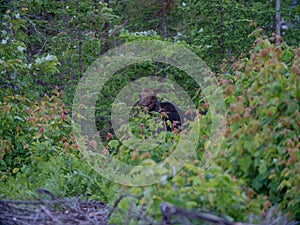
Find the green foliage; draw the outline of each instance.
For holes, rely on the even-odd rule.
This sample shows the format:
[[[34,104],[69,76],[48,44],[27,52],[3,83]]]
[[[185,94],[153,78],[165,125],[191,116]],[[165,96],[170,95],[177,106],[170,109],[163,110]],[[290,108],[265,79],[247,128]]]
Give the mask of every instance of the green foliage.
[[[170,32],[172,35],[177,28],[176,24],[180,20],[174,21],[174,15],[179,16],[177,8],[177,1],[170,1],[162,2],[154,0],[142,0],[137,3],[136,1],[117,1],[119,2],[112,1],[111,6],[118,15],[125,20],[131,21],[125,27],[131,32],[143,33],[143,31],[149,31],[154,30],[158,35],[163,36],[167,34],[168,37]],[[168,25],[164,28],[164,21]],[[165,12],[161,12],[165,8]],[[170,5],[167,4],[170,3]]]
[[[1,180],[0,196],[18,199],[33,198],[37,196],[36,189],[44,187],[58,196],[73,196],[84,195],[85,197],[96,198],[100,200],[107,201],[113,197],[115,193],[112,189],[114,185],[101,177],[80,157],[77,144],[72,132],[69,115],[65,105],[61,100],[62,96],[60,92],[55,91],[51,97],[46,96],[39,101],[32,101],[24,96],[16,95],[6,95],[4,102],[0,102],[0,122],[1,126],[0,135],[0,150],[1,156],[0,164]]]
[[[9,8],[1,18],[1,46],[0,73],[4,75],[0,77],[0,86],[4,88],[12,88],[16,93],[20,93],[28,95],[32,93],[38,96],[44,93],[50,94],[54,88],[65,89],[64,101],[70,107],[72,103],[72,98],[76,85],[82,74],[91,63],[110,47],[113,37],[107,34],[110,28],[119,23],[118,18],[107,5],[101,2],[89,1],[72,2],[42,1],[12,1],[5,3]]]
[[[254,202],[250,202],[248,198],[240,187],[241,183],[233,177],[232,177],[220,167],[216,166],[212,166],[206,170],[200,167],[200,163],[197,159],[196,161],[185,164],[184,168],[173,178],[168,180],[167,182],[145,187],[133,187],[129,188],[128,192],[137,198],[132,200],[130,197],[123,199],[118,207],[120,209],[120,213],[116,213],[111,219],[112,224],[116,221],[122,221],[130,215],[126,214],[129,210],[134,215],[140,211],[144,204],[147,206],[147,215],[151,215],[154,221],[161,221],[160,203],[169,202],[176,206],[190,210],[197,208],[206,211],[214,212],[225,217],[230,220],[246,220],[248,212],[257,213],[259,212],[259,204]],[[134,224],[138,223],[133,215],[130,221]]]
[[[43,83],[48,76],[58,73],[57,67],[60,65],[56,56],[48,54],[43,54],[33,57],[27,54],[28,48],[26,41],[27,34],[23,31],[26,29],[26,21],[22,18],[24,13],[23,11],[16,11],[12,12],[8,10],[2,19],[2,23],[1,27],[2,31],[1,36],[1,43],[0,54],[2,57],[0,60],[0,74],[1,72],[0,82],[1,88],[11,89],[15,92],[25,94],[25,92],[27,96],[32,95],[38,96],[44,90]],[[4,97],[5,93],[1,93],[0,97]]]
[[[211,134],[210,120],[210,113],[201,117],[200,127],[199,142],[196,150],[197,156],[186,163],[177,175],[165,181],[166,177],[162,174],[160,183],[151,186],[143,187],[128,187],[125,193],[127,192],[136,197],[135,199],[127,198],[123,199],[118,207],[121,212],[114,214],[111,220],[112,223],[118,223],[115,221],[123,221],[130,216],[132,225],[137,223],[136,218],[125,213],[130,209],[133,215],[140,211],[144,204],[147,205],[147,214],[154,216],[153,220],[158,222],[161,218],[159,205],[164,202],[169,202],[179,207],[190,209],[200,208],[204,210],[215,212],[226,217],[231,220],[246,220],[248,215],[249,211],[256,214],[260,213],[261,201],[251,199],[241,187],[244,183],[243,179],[238,180],[235,176],[230,174],[226,170],[219,166],[225,159],[221,156],[217,157],[216,162],[212,162],[211,166],[205,170],[200,159],[206,156],[204,149],[209,143],[208,138]],[[164,136],[160,144],[154,148],[146,142],[148,135],[153,138],[153,130],[151,133],[151,125],[155,124],[152,117],[142,112],[138,112],[138,117],[133,117],[132,122],[130,127],[137,138],[144,140],[146,145],[134,150],[134,143],[128,143],[124,140],[120,146],[119,144],[110,149],[115,158],[131,165],[154,165],[164,160],[175,150],[180,139],[180,135],[167,132],[158,133],[158,136]],[[112,140],[108,146],[112,147]],[[155,140],[160,139],[157,136]],[[126,147],[131,145],[131,148]]]
[[[166,201],[178,206],[191,209],[198,208],[216,212],[230,219],[239,220],[246,220],[250,213],[265,215],[271,206],[279,205],[283,211],[297,218],[299,217],[299,164],[299,103],[300,91],[299,81],[300,69],[299,49],[287,46],[284,42],[281,46],[272,45],[267,38],[259,36],[250,54],[250,58],[241,58],[231,65],[232,74],[224,73],[217,78],[224,89],[225,101],[228,109],[226,139],[218,155],[207,169],[202,168],[199,160],[208,156],[204,151],[205,147],[210,144],[208,138],[210,134],[210,114],[201,117],[199,140],[196,150],[198,159],[188,162],[180,172],[174,177],[165,182],[162,176],[159,184],[142,188],[134,187],[128,188],[128,192],[139,197],[132,201],[127,199],[119,207],[126,212],[129,209],[139,211],[143,205],[147,204],[147,212],[154,216],[154,220],[161,220],[159,206],[162,202]],[[144,156],[121,145],[119,149],[118,159],[132,164],[146,161]],[[143,117],[135,119],[145,125],[152,119]],[[158,162],[155,154],[149,151],[147,157],[153,159],[152,164]],[[121,213],[111,220],[121,220],[129,215]],[[138,123],[135,128],[138,136],[142,133]],[[132,216],[132,224],[136,222]],[[159,149],[160,152],[167,149]]]
[[[27,124],[26,120],[30,113],[26,110],[30,107],[30,102],[26,97],[18,96],[6,96],[3,101],[0,102],[0,121],[1,126],[0,135],[0,154],[1,172],[8,171],[18,172],[20,167],[26,160],[29,156],[26,150],[25,150],[30,141],[30,136],[33,134],[30,130],[30,128]]]
[[[220,1],[216,0],[210,1],[194,1],[183,1],[180,10],[183,15],[183,27],[188,26],[188,29],[182,31],[183,35],[182,39],[187,41],[192,46],[194,51],[210,66],[215,70],[219,70],[219,63],[220,65],[223,59],[230,60],[234,57],[238,57],[242,53],[246,52],[250,48],[251,40],[247,40],[247,36],[255,29],[251,24],[253,19],[251,8],[246,6],[238,1],[228,0],[230,1]]]
[[[230,163],[227,165],[232,174],[245,180],[247,186],[253,188],[255,192],[266,196],[264,211],[270,206],[267,202],[274,204],[280,204],[282,208],[293,213],[299,217],[299,206],[300,202],[298,197],[300,193],[299,184],[299,161],[300,157],[299,146],[299,128],[300,122],[299,117],[300,79],[300,72],[299,67],[300,63],[299,54],[299,49],[290,47],[283,43],[280,47],[270,44],[269,40],[265,38],[259,38],[256,43],[251,53],[250,59],[241,59],[232,65],[234,72],[232,75],[226,74],[222,77],[221,82],[226,83],[225,88],[226,101],[229,108],[227,142],[229,149],[229,153],[227,158]]]
[[[23,199],[36,197],[35,189],[46,188],[58,196],[75,196],[82,195],[112,203],[120,192],[128,192],[137,197],[132,201],[125,197],[118,207],[125,211],[115,215],[111,221],[122,225],[129,209],[140,212],[146,202],[148,212],[156,222],[160,218],[159,204],[165,201],[190,209],[199,208],[216,212],[230,219],[245,220],[250,213],[264,215],[270,206],[278,205],[285,211],[298,219],[300,218],[300,177],[299,129],[300,69],[300,49],[288,45],[299,45],[299,6],[290,7],[291,1],[282,1],[281,15],[290,27],[282,32],[283,39],[289,44],[272,45],[273,40],[261,36],[261,31],[269,35],[274,31],[275,1],[216,1],[169,1],[170,5],[166,8],[158,1],[110,1],[110,6],[100,1],[41,1],[4,1],[0,13],[1,25],[0,56],[0,172],[1,176],[0,196]],[[146,187],[120,187],[107,181],[92,170],[79,154],[77,143],[72,133],[68,108],[72,103],[74,88],[82,74],[90,64],[104,52],[123,43],[136,40],[163,40],[182,44],[192,49],[216,71],[222,71],[216,77],[223,88],[227,112],[227,122],[226,139],[223,143],[219,154],[207,169],[203,169],[199,161],[210,155],[204,149],[213,143],[207,138],[211,135],[211,113],[200,116],[200,131],[195,157],[175,176],[166,181],[164,175],[158,184]],[[104,85],[96,105],[96,124],[106,148],[106,153],[125,163],[132,165],[156,165],[172,153],[180,139],[180,135],[164,132],[156,134],[161,141],[154,150],[146,142],[137,149],[127,148],[136,144],[123,142],[114,137],[110,122],[110,113],[116,97],[120,90],[134,80],[153,75],[167,78],[178,83],[193,99],[200,112],[206,112],[210,105],[196,83],[184,73],[176,68],[159,63],[145,62],[138,65],[131,65],[119,71]],[[146,140],[162,127],[155,126],[157,116],[141,111],[130,119],[128,129],[140,140]],[[65,91],[63,104],[61,94],[54,86]],[[252,50],[248,53],[253,38],[257,38]],[[89,144],[96,148],[95,142],[89,139]],[[265,28],[253,31],[257,26]],[[131,224],[137,224],[133,218]]]
[[[135,1],[118,1],[115,5],[114,1],[111,5],[120,16],[130,21],[124,28],[130,32],[135,33],[145,34],[149,31],[153,31],[165,38],[169,38],[176,42],[186,42],[193,46],[194,51],[212,67],[216,70],[223,59],[229,60],[233,57],[237,57],[242,53],[247,52],[251,47],[251,40],[246,37],[257,27],[263,27],[266,34],[270,36],[275,30],[275,16],[276,12],[275,5],[275,1],[267,1],[263,0],[257,1],[236,1],[232,0],[226,1],[203,1],[183,0],[185,1],[164,1],[164,4],[169,6],[165,12],[161,14],[162,4],[156,1],[141,1],[137,5]],[[281,1],[281,16],[284,21],[288,25],[288,29],[282,29],[281,35],[289,45],[296,45],[300,42],[298,33],[299,27],[299,6],[293,5],[292,1]]]
[[[280,13],[281,15],[281,35],[285,42],[291,46],[299,44],[299,37],[298,33],[300,27],[299,18],[300,13],[299,2],[298,3],[294,1],[290,0],[281,1]],[[246,6],[251,8],[252,15],[255,15],[255,23],[260,27],[264,29],[266,35],[271,36],[271,34],[275,32],[276,8],[276,1],[270,1],[262,0],[256,1],[252,0],[247,2]]]
[[[106,137],[108,133],[113,133],[110,121],[111,119],[111,107],[113,106],[115,98],[116,98],[118,93],[127,85],[133,80],[138,79],[145,76],[150,76],[154,74],[155,70],[155,65],[149,62],[146,62],[139,65],[134,65],[126,67],[114,75],[104,86],[100,92],[96,104],[96,111],[95,113],[97,130],[98,129],[103,142],[107,143]],[[138,100],[138,96],[135,96],[137,102]]]
[[[184,89],[188,94],[193,101],[196,107],[197,107],[204,98],[202,95],[195,95],[195,92],[199,92],[199,86],[192,78],[182,71],[174,67],[170,66],[166,66],[160,63],[144,62],[143,63],[131,65],[124,68],[116,73],[104,86],[100,92],[97,99],[95,116],[96,118],[96,124],[103,142],[107,143],[106,137],[108,133],[113,133],[113,131],[110,123],[111,115],[111,109],[118,94],[122,89],[128,85],[133,81],[146,77],[153,76],[166,78],[174,82]],[[136,40],[144,40],[145,37],[139,37],[129,34],[125,34],[127,35],[122,36],[128,42]],[[139,101],[138,94],[140,93],[133,93],[133,98],[135,98],[136,102]],[[139,122],[142,123],[143,119]],[[172,93],[175,95],[177,93]]]
[[[129,129],[136,138],[143,142],[138,142],[138,144],[136,140],[128,140],[124,139],[121,146],[112,139],[108,144],[109,148],[111,152],[117,159],[127,163],[131,165],[138,165],[146,159],[150,159],[158,163],[163,160],[167,157],[173,152],[176,147],[176,143],[180,140],[180,136],[174,131],[174,133],[168,131],[164,131],[165,127],[164,121],[160,117],[159,113],[155,113],[151,115],[142,110],[134,112],[139,114],[131,117],[128,126],[126,126],[122,129]],[[130,148],[126,147],[130,145]]]
[[[0,142],[1,172],[10,172],[17,173],[23,165],[28,163],[34,158],[38,159],[40,157],[44,158],[51,157],[53,152],[58,152],[62,151],[66,152],[76,150],[77,146],[74,139],[70,135],[71,131],[70,120],[68,112],[60,98],[61,93],[57,91],[50,98],[46,96],[40,101],[34,101],[29,99],[24,96],[7,94],[3,101],[0,102],[0,122],[1,126],[0,135],[1,135]]]
[[[53,153],[51,158],[45,157],[33,158],[30,163],[22,167],[15,177],[9,177],[1,181],[0,196],[1,198],[26,199],[33,199],[39,196],[35,191],[39,188],[43,188],[48,190],[59,197],[72,196],[76,197],[81,195],[82,197],[95,199],[107,202],[108,200],[112,201],[118,196],[115,196],[117,185],[106,180],[96,173],[94,171],[85,161],[72,154],[58,153]]]

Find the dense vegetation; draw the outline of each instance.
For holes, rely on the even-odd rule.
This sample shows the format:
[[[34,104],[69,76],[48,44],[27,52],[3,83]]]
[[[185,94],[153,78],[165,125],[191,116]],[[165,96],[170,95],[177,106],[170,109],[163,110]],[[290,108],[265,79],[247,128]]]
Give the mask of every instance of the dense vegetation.
[[[280,42],[275,35],[275,1],[233,1],[152,0],[132,1],[91,1],[14,0],[1,2],[0,77],[0,198],[24,199],[35,198],[37,188],[43,187],[61,197],[82,196],[89,199],[99,199],[111,205],[121,194],[128,193],[135,197],[134,202],[125,197],[118,207],[125,210],[139,211],[147,204],[147,210],[154,220],[160,219],[159,205],[166,201],[178,206],[189,209],[199,208],[220,214],[231,220],[247,221],[251,213],[257,222],[273,207],[296,220],[300,220],[300,103],[300,50],[299,45],[300,7],[298,1],[281,1],[281,15],[287,28],[282,30]],[[177,174],[167,180],[162,176],[159,183],[146,186],[133,186],[115,183],[96,172],[82,156],[79,144],[72,126],[72,105],[76,87],[84,73],[94,61],[109,50],[122,44],[145,40],[166,42],[180,45],[194,52],[207,63],[212,71],[211,75],[222,90],[226,112],[223,140],[218,153],[210,162],[209,167],[203,167],[201,159],[210,157],[206,149],[213,145],[211,128],[214,114],[210,112],[209,103],[201,88],[187,73],[169,64],[146,62],[127,66],[117,71],[106,83],[98,95],[96,106],[95,119],[98,131],[92,139],[79,140],[91,149],[97,149],[96,139],[100,138],[105,148],[100,152],[131,165],[157,165],[175,150],[181,134],[164,132],[164,144],[158,145],[154,151],[147,151],[147,144],[143,152],[131,149],[114,134],[110,119],[111,112],[118,93],[133,81],[150,75],[176,82],[186,92],[198,109],[200,123],[191,123],[189,127],[199,127],[199,133],[195,153]],[[156,117],[143,111],[130,120],[132,132],[142,141],[151,135],[151,125]],[[120,213],[111,218],[113,224],[122,224],[127,214]],[[158,96],[171,99],[177,96],[172,96]],[[131,224],[136,223],[133,217]]]

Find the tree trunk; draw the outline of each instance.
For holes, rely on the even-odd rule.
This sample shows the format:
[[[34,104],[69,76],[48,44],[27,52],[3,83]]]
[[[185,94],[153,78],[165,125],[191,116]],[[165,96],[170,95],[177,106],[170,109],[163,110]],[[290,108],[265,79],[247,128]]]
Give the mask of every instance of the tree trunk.
[[[79,42],[78,47],[79,63],[79,70],[82,75],[83,72],[83,65],[82,50],[83,41],[82,34],[80,29],[78,29],[78,38]],[[81,12],[80,5],[81,7],[80,2],[79,0],[77,3],[78,4],[77,11],[79,13]],[[79,23],[80,25],[80,22]]]
[[[276,0],[276,44],[279,44],[280,42],[280,27],[281,23],[280,12],[280,8],[281,0]]]
[[[221,31],[220,36],[220,41],[219,39],[221,46],[222,58],[225,59],[226,57],[226,49],[225,44],[224,31],[225,33],[224,26],[224,10],[222,6],[222,2],[223,1],[219,0],[219,4],[220,4],[219,8],[220,18],[220,27]]]

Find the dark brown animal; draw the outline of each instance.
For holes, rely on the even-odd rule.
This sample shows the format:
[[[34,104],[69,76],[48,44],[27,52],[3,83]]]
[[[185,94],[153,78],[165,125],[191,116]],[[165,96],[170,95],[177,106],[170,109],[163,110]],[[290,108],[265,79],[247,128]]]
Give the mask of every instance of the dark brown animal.
[[[181,124],[183,123],[183,118],[185,114],[185,112],[177,107],[173,104],[169,102],[161,102],[157,99],[156,92],[155,92],[151,90],[145,89],[139,94],[140,100],[137,104],[139,106],[145,107],[146,110],[151,113],[152,112],[159,112],[166,125],[167,131],[172,131],[176,130],[180,131]]]

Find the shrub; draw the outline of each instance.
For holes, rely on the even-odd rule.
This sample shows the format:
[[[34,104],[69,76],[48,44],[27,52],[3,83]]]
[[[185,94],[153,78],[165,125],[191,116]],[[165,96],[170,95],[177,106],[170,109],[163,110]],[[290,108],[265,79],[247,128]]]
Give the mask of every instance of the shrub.
[[[228,110],[228,118],[227,143],[229,150],[227,167],[231,174],[246,181],[245,186],[249,187],[253,197],[257,194],[264,194],[264,203],[263,212],[274,204],[280,204],[282,208],[300,218],[300,177],[299,173],[300,163],[299,127],[300,123],[299,115],[300,83],[300,49],[288,46],[284,43],[277,45],[273,44],[265,37],[259,37],[255,43],[253,48],[250,52],[250,58],[243,57],[235,62],[232,66],[232,72],[223,74],[220,79],[226,89],[225,93]]]

